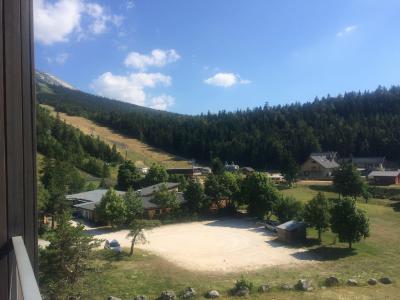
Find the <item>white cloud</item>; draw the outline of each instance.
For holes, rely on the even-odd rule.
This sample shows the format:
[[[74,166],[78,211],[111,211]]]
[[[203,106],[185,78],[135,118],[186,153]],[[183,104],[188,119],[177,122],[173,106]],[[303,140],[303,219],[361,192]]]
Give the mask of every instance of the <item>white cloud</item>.
[[[124,62],[126,66],[141,70],[146,70],[147,68],[152,66],[157,67],[162,67],[168,64],[176,61],[180,59],[179,54],[173,49],[168,50],[154,49],[149,55],[141,54],[137,52],[133,52],[129,53]]]
[[[37,41],[46,45],[51,45],[58,42],[67,42],[73,33],[79,33],[80,36],[84,36],[86,31],[95,34],[99,34],[105,32],[109,25],[119,26],[122,22],[122,17],[117,15],[109,14],[105,11],[104,7],[94,2],[87,3],[83,0],[58,0],[54,1],[44,0],[34,0],[34,20],[35,38]],[[87,28],[82,28],[81,25],[83,17],[86,20]]]
[[[106,14],[104,8],[100,5],[96,3],[90,3],[86,4],[86,13],[93,19],[91,24],[89,26],[90,31],[95,34],[99,34],[103,33],[107,30],[108,26],[110,23],[116,26],[120,26],[122,23],[123,18],[122,16],[114,15],[110,15]]]
[[[251,80],[241,79],[239,75],[232,73],[218,73],[213,76],[203,81],[207,84],[216,86],[225,87],[225,88],[233,86],[237,84],[247,84],[251,83]]]
[[[47,57],[47,59],[48,63],[53,64],[55,63],[56,64],[62,65],[68,60],[69,56],[69,54],[67,53],[61,53],[53,57]]]
[[[68,36],[80,26],[81,15],[83,8],[82,4],[80,0],[60,0],[54,3],[43,0],[34,0],[34,15],[35,37],[41,43],[49,45],[58,42],[65,42],[68,40]]]
[[[126,3],[126,7],[127,9],[131,9],[135,7],[135,4],[133,0],[127,0]]]
[[[125,76],[115,75],[110,72],[106,72],[93,81],[91,87],[99,95],[111,98],[138,105],[152,107],[156,107],[159,109],[165,109],[174,104],[174,100],[171,96],[163,95],[150,99],[146,96],[145,88],[154,88],[160,85],[167,86],[171,85],[172,80],[169,76],[159,73],[131,73]]]
[[[175,101],[174,97],[168,95],[162,94],[162,95],[155,97],[154,97],[150,100],[150,104],[149,107],[155,109],[161,110],[165,110],[171,106],[175,105]]]
[[[341,31],[340,31],[335,35],[338,37],[342,37],[346,35],[348,35],[357,30],[358,26],[356,25],[350,25],[352,26],[348,26]]]

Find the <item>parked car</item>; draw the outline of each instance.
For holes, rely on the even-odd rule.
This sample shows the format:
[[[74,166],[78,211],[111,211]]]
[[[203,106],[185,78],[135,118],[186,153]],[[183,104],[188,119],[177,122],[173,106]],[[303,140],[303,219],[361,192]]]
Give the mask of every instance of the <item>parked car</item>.
[[[114,239],[112,240],[106,240],[104,247],[104,249],[108,249],[112,250],[116,252],[121,252],[122,250],[122,249],[118,241]]]

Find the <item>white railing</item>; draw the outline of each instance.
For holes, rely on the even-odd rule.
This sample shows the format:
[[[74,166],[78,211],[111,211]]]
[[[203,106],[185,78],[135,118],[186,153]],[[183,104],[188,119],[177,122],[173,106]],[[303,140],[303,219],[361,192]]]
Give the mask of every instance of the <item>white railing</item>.
[[[37,282],[27,253],[23,239],[21,236],[12,237],[13,250],[15,255],[16,265],[14,269],[15,275],[11,275],[10,296],[10,300],[42,300]]]

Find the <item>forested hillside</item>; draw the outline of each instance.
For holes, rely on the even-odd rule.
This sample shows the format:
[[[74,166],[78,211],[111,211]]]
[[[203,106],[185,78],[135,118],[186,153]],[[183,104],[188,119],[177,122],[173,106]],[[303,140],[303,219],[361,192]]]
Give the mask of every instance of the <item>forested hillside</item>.
[[[98,177],[104,178],[109,176],[108,164],[113,163],[118,163],[122,161],[122,157],[117,151],[115,147],[111,148],[110,146],[99,139],[84,134],[77,129],[63,122],[58,118],[52,117],[47,110],[37,105],[37,144],[38,152],[44,155],[48,158],[66,162],[78,168]]]
[[[338,151],[341,156],[353,155],[384,156],[392,160],[400,161],[400,95],[400,87],[393,87],[389,89],[379,88],[373,92],[351,92],[342,96],[317,99],[310,103],[270,107],[271,106],[258,107],[250,110],[191,116],[158,111],[100,97],[58,86],[47,87],[39,86],[37,98],[40,103],[48,104],[60,111],[75,115],[80,115],[169,152],[186,157],[192,157],[202,161],[209,161],[211,157],[219,157],[225,161],[234,161],[242,165],[249,165],[259,169],[272,168],[279,168],[289,155],[301,163],[312,151],[327,150]]]

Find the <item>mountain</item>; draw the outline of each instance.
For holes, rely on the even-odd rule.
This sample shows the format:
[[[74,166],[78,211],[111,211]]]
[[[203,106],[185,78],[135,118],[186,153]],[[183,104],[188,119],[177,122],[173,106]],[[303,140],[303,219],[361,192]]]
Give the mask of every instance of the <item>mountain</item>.
[[[337,151],[340,156],[383,156],[391,160],[400,161],[400,96],[400,87],[392,87],[388,89],[381,87],[371,92],[351,92],[335,97],[326,97],[303,104],[298,103],[281,106],[265,106],[241,111],[192,116],[154,110],[74,90],[58,85],[47,84],[45,88],[39,88],[37,98],[39,102],[53,106],[56,110],[73,115],[82,116],[116,131],[140,140],[150,145],[180,156],[195,159],[201,162],[209,162],[212,157],[219,157],[224,161],[231,161],[261,169],[279,169],[292,159],[301,164],[312,151]]]
[[[42,85],[47,85],[58,86],[66,88],[73,90],[76,90],[73,86],[60,79],[53,75],[48,73],[36,70],[35,75],[36,80],[37,84]]]

